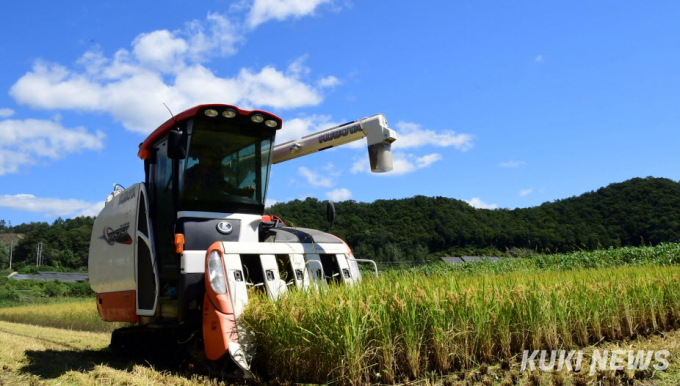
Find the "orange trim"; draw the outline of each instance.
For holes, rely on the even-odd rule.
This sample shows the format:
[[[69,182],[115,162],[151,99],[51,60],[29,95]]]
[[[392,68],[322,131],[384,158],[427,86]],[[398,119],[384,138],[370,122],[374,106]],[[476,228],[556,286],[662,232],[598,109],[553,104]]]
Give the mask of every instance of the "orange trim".
[[[224,267],[223,255],[224,251],[222,242],[215,242],[208,249],[206,253],[205,264],[205,286],[206,290],[203,303],[203,309],[202,326],[206,358],[210,360],[217,360],[227,353],[229,342],[238,342],[238,337],[235,318],[232,303],[229,296],[228,289],[226,294],[218,294],[214,291],[210,282],[208,266],[208,258],[213,251],[217,251],[220,255]]]
[[[276,220],[280,221],[283,227],[284,226],[285,228],[285,224],[282,219],[277,216],[273,215],[263,215],[262,217],[262,221],[264,222],[268,222]]]
[[[125,291],[96,294],[97,309],[101,318],[106,321],[113,322],[139,322],[140,318],[136,313],[136,303],[135,301],[136,291],[132,290],[130,291]]]
[[[175,234],[174,242],[175,244],[175,252],[178,254],[183,253],[184,249],[185,241],[184,235],[182,234]]]
[[[212,360],[218,360],[227,353],[229,342],[238,342],[238,334],[234,314],[225,314],[216,310],[206,294],[203,304],[203,318],[202,327],[205,354],[207,359]]]
[[[214,291],[210,282],[208,264],[208,258],[213,251],[217,251],[223,260],[224,251],[222,242],[214,242],[208,249],[206,253],[204,273],[205,277],[206,295],[217,310],[222,313],[229,314],[233,314],[233,307],[228,292],[225,294],[218,294]],[[226,278],[227,273],[223,271],[225,278]],[[222,259],[223,266],[224,268],[224,262]]]
[[[204,104],[193,107],[178,114],[173,118],[169,119],[149,135],[139,146],[138,157],[143,160],[144,160],[150,157],[150,149],[155,141],[157,140],[170,130],[175,127],[177,122],[190,118],[196,115],[201,108],[208,107],[224,108],[226,107],[233,108],[243,115],[249,115],[257,112],[274,117],[275,118],[282,122],[281,118],[270,113],[260,110],[242,110],[232,105],[218,104]],[[282,127],[281,123],[278,129]]]

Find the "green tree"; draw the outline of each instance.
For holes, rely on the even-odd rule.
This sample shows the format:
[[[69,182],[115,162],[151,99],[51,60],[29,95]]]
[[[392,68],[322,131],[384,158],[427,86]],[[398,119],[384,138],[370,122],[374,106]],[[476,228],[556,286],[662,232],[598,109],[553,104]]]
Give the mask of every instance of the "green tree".
[[[1,242],[0,243],[0,270],[4,269],[9,267],[9,246]]]

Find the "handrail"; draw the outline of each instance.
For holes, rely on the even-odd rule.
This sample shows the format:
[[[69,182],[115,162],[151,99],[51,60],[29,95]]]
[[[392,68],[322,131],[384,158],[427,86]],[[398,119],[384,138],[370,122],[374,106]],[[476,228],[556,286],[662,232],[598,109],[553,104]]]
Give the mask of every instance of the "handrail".
[[[360,259],[352,258],[348,258],[349,261],[354,261],[360,263],[369,263],[373,264],[375,272],[376,277],[378,277],[378,270],[376,262],[372,260],[366,259]]]

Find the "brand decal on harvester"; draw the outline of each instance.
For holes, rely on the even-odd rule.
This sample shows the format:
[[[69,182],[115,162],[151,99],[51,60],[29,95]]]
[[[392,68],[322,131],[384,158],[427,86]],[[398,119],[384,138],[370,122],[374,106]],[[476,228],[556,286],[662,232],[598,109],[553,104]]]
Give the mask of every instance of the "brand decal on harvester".
[[[218,231],[219,232],[226,235],[227,234],[231,233],[233,228],[231,224],[229,222],[223,221],[221,222],[219,222],[216,227]]]
[[[323,143],[328,141],[359,132],[361,128],[360,124],[356,124],[349,126],[340,128],[334,131],[320,135],[319,138],[319,143]]]
[[[136,189],[131,189],[129,190],[124,192],[120,194],[120,199],[119,197],[118,205],[120,205],[127,201],[128,201],[133,198],[136,197]]]
[[[113,245],[115,243],[128,244],[132,244],[132,239],[130,235],[129,235],[127,231],[129,227],[129,223],[124,223],[126,224],[121,225],[118,229],[114,230],[112,228],[108,227],[104,229],[104,237],[108,244]]]

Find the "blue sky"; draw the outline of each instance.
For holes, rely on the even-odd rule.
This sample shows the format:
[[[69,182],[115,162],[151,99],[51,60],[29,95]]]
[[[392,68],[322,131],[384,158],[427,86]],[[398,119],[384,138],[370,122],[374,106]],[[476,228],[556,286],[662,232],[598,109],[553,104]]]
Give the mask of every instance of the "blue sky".
[[[169,116],[162,102],[177,113],[198,103],[225,103],[270,111],[285,119],[278,143],[340,123],[382,112],[399,136],[394,146],[395,171],[386,175],[367,174],[367,153],[364,145],[340,148],[273,166],[268,199],[281,202],[309,196],[321,199],[371,201],[420,195],[453,197],[480,207],[527,207],[575,195],[630,178],[652,176],[679,180],[680,64],[680,29],[676,28],[680,4],[668,1],[538,2],[438,1],[420,2],[324,0],[142,1],[130,2],[14,2],[3,7],[8,17],[0,24],[2,68],[0,75],[0,217],[15,224],[97,213],[114,182],[127,186],[143,180],[143,163],[136,157],[137,145]]]

